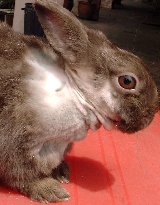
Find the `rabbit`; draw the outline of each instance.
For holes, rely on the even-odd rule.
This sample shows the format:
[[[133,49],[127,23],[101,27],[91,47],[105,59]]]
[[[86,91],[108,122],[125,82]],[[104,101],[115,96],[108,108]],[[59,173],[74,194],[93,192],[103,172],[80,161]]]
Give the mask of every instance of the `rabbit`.
[[[29,36],[17,33],[4,23],[0,22],[0,140],[0,180],[5,186],[18,191],[36,201],[45,203],[70,200],[69,193],[61,186],[61,182],[68,183],[69,179],[69,168],[67,164],[64,160],[64,156],[71,150],[73,142],[81,140],[86,136],[89,129],[95,131],[102,126],[107,130],[116,129],[125,133],[133,133],[143,129],[150,124],[158,110],[158,96],[156,86],[152,78],[148,73],[145,65],[140,58],[132,54],[113,45],[102,32],[88,28],[79,21],[74,15],[52,0],[35,0],[34,7],[45,34],[46,38],[40,38],[33,36]]]

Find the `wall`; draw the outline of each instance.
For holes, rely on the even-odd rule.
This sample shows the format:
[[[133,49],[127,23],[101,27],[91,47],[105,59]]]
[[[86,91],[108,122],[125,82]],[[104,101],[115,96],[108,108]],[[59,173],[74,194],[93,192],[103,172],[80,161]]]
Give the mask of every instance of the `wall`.
[[[23,33],[24,33],[24,10],[22,10],[20,9],[25,7],[25,3],[32,3],[36,0],[16,0],[15,3],[14,19],[13,20],[13,29],[18,32]],[[63,5],[63,0],[57,0],[58,3],[62,5]],[[52,0],[54,1],[56,0]]]

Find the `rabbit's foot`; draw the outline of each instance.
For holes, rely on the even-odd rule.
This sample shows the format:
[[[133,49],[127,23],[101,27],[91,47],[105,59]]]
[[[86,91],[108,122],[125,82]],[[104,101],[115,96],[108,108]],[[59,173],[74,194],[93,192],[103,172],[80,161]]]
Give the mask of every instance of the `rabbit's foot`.
[[[64,183],[68,183],[69,181],[70,172],[68,164],[64,161],[60,164],[60,165],[53,170],[52,175],[53,178],[58,180],[59,182]]]
[[[31,183],[31,184],[28,195],[30,196],[32,200],[41,202],[46,203],[60,201],[65,201],[69,200],[70,197],[67,191],[62,187],[61,187],[60,183],[56,180],[52,178],[44,178]]]

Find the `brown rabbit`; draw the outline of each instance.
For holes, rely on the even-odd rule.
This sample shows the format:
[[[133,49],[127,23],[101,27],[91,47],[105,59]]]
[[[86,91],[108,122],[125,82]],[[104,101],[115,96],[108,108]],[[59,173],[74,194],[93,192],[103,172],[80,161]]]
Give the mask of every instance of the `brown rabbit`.
[[[158,97],[156,87],[152,79],[145,69],[145,66],[139,58],[129,52],[119,49],[110,42],[103,33],[87,28],[81,23],[68,11],[53,1],[49,0],[36,0],[35,7],[36,12],[44,30],[47,40],[38,38],[33,36],[25,36],[15,32],[2,22],[0,25],[0,138],[0,179],[2,183],[11,188],[19,191],[38,201],[43,202],[64,201],[69,199],[69,194],[61,186],[59,182],[63,181],[67,183],[69,175],[69,170],[67,165],[63,160],[64,155],[70,148],[72,142],[83,139],[89,129],[97,130],[102,124],[108,131],[116,127],[122,132],[133,133],[146,127],[152,120],[158,108]]]

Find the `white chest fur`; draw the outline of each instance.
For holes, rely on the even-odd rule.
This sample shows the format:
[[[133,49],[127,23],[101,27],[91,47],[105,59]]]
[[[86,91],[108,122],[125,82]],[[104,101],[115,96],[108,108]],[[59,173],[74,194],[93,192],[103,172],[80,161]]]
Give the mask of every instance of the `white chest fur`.
[[[27,81],[28,81],[33,94],[34,99],[36,97],[38,101],[42,103],[46,106],[49,106],[54,107],[58,105],[58,103],[60,103],[62,99],[64,100],[69,97],[68,84],[68,79],[63,68],[60,67],[56,54],[52,54],[52,56],[47,54],[43,54],[38,51],[33,49],[28,54],[26,58],[27,63],[31,66],[32,70],[32,72],[30,76],[29,75]]]
[[[27,86],[27,90],[30,94],[29,98],[27,102],[32,109],[36,115],[38,123],[36,123],[37,128],[35,129],[40,130],[40,134],[37,141],[33,145],[31,152],[31,156],[35,159],[41,164],[40,167],[49,167],[53,168],[59,164],[63,157],[66,148],[69,143],[75,140],[79,140],[85,137],[87,131],[87,127],[82,117],[81,113],[77,107],[81,107],[80,105],[76,105],[80,102],[74,100],[75,97],[69,85],[68,79],[62,65],[60,65],[56,58],[56,55],[51,56],[46,54],[42,54],[36,50],[32,50],[27,54],[25,59],[26,63],[30,65],[31,74],[27,75],[25,81]]]

